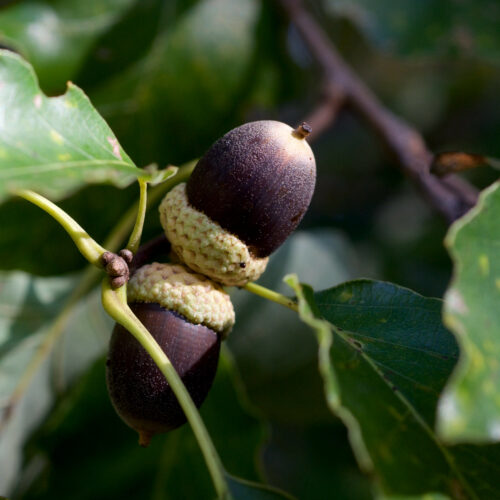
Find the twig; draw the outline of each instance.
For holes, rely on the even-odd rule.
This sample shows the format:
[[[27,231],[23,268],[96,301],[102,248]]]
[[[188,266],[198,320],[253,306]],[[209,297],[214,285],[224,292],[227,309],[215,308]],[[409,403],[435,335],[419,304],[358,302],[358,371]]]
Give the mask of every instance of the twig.
[[[345,101],[345,96],[342,90],[335,85],[325,86],[322,98],[310,114],[303,120],[310,125],[312,130],[308,138],[309,141],[314,140],[333,124],[341,107]]]
[[[309,13],[304,8],[301,0],[277,0],[293,23],[306,44],[313,57],[322,69],[326,90],[338,104],[338,95],[343,96],[348,104],[364,118],[370,126],[374,129],[397,159],[402,170],[419,189],[436,210],[450,223],[460,217],[474,205],[477,198],[477,189],[463,180],[451,177],[440,179],[430,174],[430,166],[434,156],[427,147],[420,133],[384,107],[378,99],[343,59],[323,30]],[[320,123],[323,130],[327,125],[323,119]],[[335,113],[330,113],[333,118]]]

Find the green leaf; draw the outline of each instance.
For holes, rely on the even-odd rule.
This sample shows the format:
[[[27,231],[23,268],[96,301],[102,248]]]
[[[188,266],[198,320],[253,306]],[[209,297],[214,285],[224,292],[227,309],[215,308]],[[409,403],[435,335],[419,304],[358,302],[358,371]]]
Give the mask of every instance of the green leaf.
[[[110,321],[100,307],[100,293],[95,293],[82,300],[72,309],[62,313],[62,308],[80,276],[49,278],[34,278],[19,272],[0,274],[0,369],[0,456],[10,458],[2,461],[0,472],[0,491],[6,492],[11,490],[16,481],[22,461],[22,449],[27,437],[45,416],[53,403],[57,393],[65,389],[103,350],[107,342],[107,335],[102,332],[110,332]],[[68,324],[57,325],[66,319]]]
[[[500,10],[495,0],[484,0],[480,3],[469,0],[459,2],[448,0],[437,2],[430,0],[380,0],[375,4],[369,0],[329,0],[327,7],[332,13],[348,18],[360,27],[373,42],[383,49],[406,55],[440,55],[458,52],[483,58],[494,63],[498,62],[500,55],[500,40],[498,36],[498,24],[500,20]]]
[[[86,59],[85,63],[79,72],[75,82],[84,89],[100,84],[107,79],[124,72],[132,65],[146,56],[158,35],[175,23],[179,15],[196,0],[171,0],[167,3],[163,0],[135,0],[131,6],[111,28],[105,32],[96,41]],[[139,24],[136,19],[142,20]]]
[[[467,441],[487,442],[500,440],[500,318],[498,312],[500,300],[500,228],[498,223],[500,216],[500,184],[496,183],[483,192],[476,207],[451,227],[445,242],[454,261],[454,278],[445,296],[444,321],[456,335],[461,347],[462,356],[453,377],[440,402],[438,428],[441,436],[450,442]]]
[[[82,91],[72,84],[68,84],[67,92],[60,97],[48,98],[41,91],[31,66],[20,57],[8,51],[0,51],[0,100],[3,104],[0,109],[0,202],[15,189],[27,188],[35,190],[52,198],[60,198],[88,183],[111,183],[117,186],[125,186],[138,177],[148,177],[146,173],[136,167],[120,146],[116,138]]]
[[[0,42],[17,50],[33,64],[43,88],[50,91],[63,89],[68,80],[74,79],[96,39],[110,28],[134,2],[134,0],[55,0],[51,1],[22,1],[0,11]]]
[[[454,337],[442,326],[440,317],[441,301],[423,297],[415,293],[388,283],[358,280],[316,294],[308,287],[301,287],[294,277],[287,279],[299,297],[301,318],[316,331],[319,344],[319,367],[324,379],[327,399],[332,411],[340,416],[349,428],[352,445],[361,464],[368,470],[375,469],[382,491],[387,495],[420,495],[428,492],[441,493],[454,497],[493,498],[500,495],[500,488],[494,471],[500,458],[500,446],[482,447],[471,445],[445,447],[433,430],[434,415],[439,395],[455,363],[458,351]]]

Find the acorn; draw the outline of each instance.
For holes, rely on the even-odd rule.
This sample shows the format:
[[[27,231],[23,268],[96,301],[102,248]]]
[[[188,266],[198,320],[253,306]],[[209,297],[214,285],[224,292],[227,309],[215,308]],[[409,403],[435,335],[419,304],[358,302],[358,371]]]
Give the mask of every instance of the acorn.
[[[186,265],[226,285],[242,286],[247,282],[258,278],[265,269],[268,256],[280,246],[301,221],[310,203],[314,191],[316,175],[315,159],[311,149],[305,139],[312,129],[305,123],[294,129],[283,123],[275,121],[258,121],[245,124],[232,130],[214,143],[197,164],[187,184],[181,184],[168,193],[160,206],[160,220],[173,249]]]
[[[195,273],[182,265],[152,263],[139,268],[129,281],[127,292],[129,306],[155,339],[170,360],[185,385],[197,407],[201,406],[211,387],[217,368],[221,341],[228,333],[234,323],[234,310],[228,295],[220,286],[204,276]],[[154,435],[172,430],[186,422],[186,418],[171,388],[149,354],[125,328],[116,323],[111,337],[107,361],[106,378],[108,390],[112,404],[123,421],[139,433],[139,444],[146,447]]]

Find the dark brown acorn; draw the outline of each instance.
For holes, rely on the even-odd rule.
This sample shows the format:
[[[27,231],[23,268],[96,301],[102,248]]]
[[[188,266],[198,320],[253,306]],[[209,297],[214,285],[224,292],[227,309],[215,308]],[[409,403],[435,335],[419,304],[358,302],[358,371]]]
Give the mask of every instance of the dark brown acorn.
[[[150,356],[134,337],[125,328],[117,324],[112,333],[107,362],[107,385],[111,400],[116,411],[127,424],[139,432],[141,445],[146,446],[153,435],[174,429],[185,423],[186,418],[171,388]],[[194,325],[178,314],[153,303],[129,304],[133,312],[147,328],[169,358],[184,383],[197,407],[204,401],[212,384],[217,369],[221,338],[219,334],[202,325]]]
[[[300,222],[310,203],[314,191],[316,175],[315,159],[311,149],[305,139],[312,129],[304,123],[295,130],[283,123],[275,121],[257,121],[245,124],[232,130],[214,143],[197,164],[187,184],[186,190],[189,203],[227,231],[234,234],[247,245],[254,256],[260,258],[268,256],[279,247]]]
[[[170,360],[189,392],[197,408],[203,403],[211,386],[217,369],[222,335],[234,321],[234,312],[228,296],[216,285],[206,278],[191,272],[183,266],[154,263],[143,267],[132,277],[130,284],[131,296],[138,300],[129,304],[130,308],[155,339]],[[186,417],[167,381],[150,356],[135,338],[122,325],[116,324],[111,337],[107,362],[106,376],[108,391],[115,410],[125,422],[139,433],[139,443],[146,447],[154,435],[172,430],[186,422]],[[207,321],[211,325],[211,313],[217,322],[223,316],[224,325],[219,332],[203,324],[196,324],[177,311],[182,311],[187,315],[199,313],[188,297],[187,305],[175,303],[176,296],[182,295],[184,300],[194,286],[194,295],[203,293],[205,307],[209,303]],[[155,302],[142,302],[145,298],[143,292],[177,310],[171,310]],[[169,295],[173,289],[175,294]]]

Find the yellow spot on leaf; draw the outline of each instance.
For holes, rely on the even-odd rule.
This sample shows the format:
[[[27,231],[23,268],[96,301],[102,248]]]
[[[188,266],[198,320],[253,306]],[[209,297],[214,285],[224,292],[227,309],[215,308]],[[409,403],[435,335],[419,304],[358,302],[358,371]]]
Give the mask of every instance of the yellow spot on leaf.
[[[7,151],[3,148],[0,148],[0,158],[6,158],[8,155]]]
[[[390,450],[387,446],[383,445],[380,445],[378,450],[379,454],[381,457],[386,463],[390,463],[394,461],[392,454]]]
[[[56,131],[55,130],[51,130],[50,132],[50,136],[53,141],[59,145],[62,145],[64,142],[64,140],[62,136]]]
[[[443,317],[445,323],[448,327],[450,329],[454,330],[456,334],[461,335],[465,335],[465,330],[462,323],[456,318],[450,314],[444,313]]]
[[[68,161],[71,157],[72,156],[68,153],[63,153],[65,154],[58,154],[58,159],[61,161]]]
[[[347,302],[351,299],[353,295],[352,292],[345,290],[344,290],[341,294],[339,298],[340,301],[343,302]]]
[[[78,108],[78,104],[74,101],[71,100],[67,98],[64,101],[64,106],[68,108]]]
[[[472,373],[479,373],[483,371],[485,367],[485,363],[484,358],[482,354],[479,350],[474,344],[470,344],[469,350],[470,362],[470,369]]]
[[[387,321],[387,319],[386,318],[382,318],[378,321],[381,323],[386,323]]]
[[[458,433],[462,432],[465,428],[466,424],[465,420],[461,417],[456,417],[455,419],[447,422],[450,428],[453,433]]]
[[[498,278],[495,280],[495,284],[498,290],[500,290],[500,278]]]
[[[402,422],[405,420],[406,416],[402,414],[395,408],[391,406],[390,405],[387,409],[392,416],[399,421]]]
[[[481,254],[478,259],[478,262],[480,270],[483,276],[487,276],[489,273],[490,268],[489,259],[487,255],[483,254]]]

